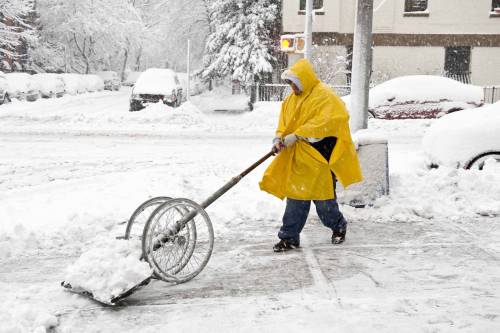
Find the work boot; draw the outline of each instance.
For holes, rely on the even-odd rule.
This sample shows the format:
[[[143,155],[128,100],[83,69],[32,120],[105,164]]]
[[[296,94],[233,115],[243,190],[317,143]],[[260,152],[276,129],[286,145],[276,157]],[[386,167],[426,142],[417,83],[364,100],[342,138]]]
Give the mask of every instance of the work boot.
[[[337,245],[343,243],[345,240],[346,232],[346,228],[344,228],[342,229],[334,230],[332,234],[332,244]]]
[[[274,253],[275,252],[283,252],[295,249],[299,247],[299,243],[295,243],[287,240],[282,239],[277,243],[273,246]]]

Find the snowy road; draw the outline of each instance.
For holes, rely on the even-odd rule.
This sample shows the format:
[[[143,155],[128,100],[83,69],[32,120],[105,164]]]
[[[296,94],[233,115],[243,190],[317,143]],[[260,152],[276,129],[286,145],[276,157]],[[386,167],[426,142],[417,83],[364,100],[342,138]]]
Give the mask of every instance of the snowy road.
[[[193,281],[177,286],[154,282],[129,298],[124,306],[109,308],[63,291],[58,283],[64,278],[64,270],[96,235],[121,236],[125,227],[117,223],[127,218],[136,206],[149,197],[160,195],[189,198],[200,202],[231,178],[251,164],[267,151],[275,120],[253,115],[217,115],[184,109],[172,115],[153,109],[141,114],[129,114],[126,110],[128,94],[122,91],[29,103],[17,103],[0,110],[0,290],[3,302],[0,306],[0,333],[15,325],[29,331],[44,323],[43,319],[54,314],[58,320],[53,332],[214,332],[276,332],[286,326],[289,332],[319,331],[378,332],[494,332],[500,329],[500,226],[497,187],[476,188],[497,180],[495,173],[470,174],[450,170],[432,171],[423,168],[419,140],[428,124],[424,122],[376,122],[371,125],[387,132],[391,141],[391,179],[394,195],[366,211],[343,207],[350,224],[347,243],[333,248],[329,242],[329,234],[312,215],[304,231],[301,250],[290,254],[273,254],[272,249],[284,204],[260,191],[257,185],[265,166],[259,168],[207,209],[215,229],[215,250],[205,270]]]

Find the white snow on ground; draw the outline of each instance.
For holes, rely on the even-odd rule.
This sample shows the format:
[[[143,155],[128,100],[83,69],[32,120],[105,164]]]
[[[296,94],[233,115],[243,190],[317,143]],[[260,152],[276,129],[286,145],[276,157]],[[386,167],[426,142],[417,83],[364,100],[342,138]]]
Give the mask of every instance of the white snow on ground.
[[[22,333],[26,332],[35,333],[46,333],[51,329],[58,326],[58,320],[56,316],[42,309],[26,305],[20,305],[16,299],[16,301],[8,300],[3,300],[0,306],[0,333]]]
[[[444,116],[435,122],[423,139],[423,147],[430,165],[431,162],[438,165],[457,166],[462,166],[470,160],[482,153],[491,152],[495,151],[500,153],[500,102],[474,109],[457,112]]]
[[[44,258],[60,265],[53,268],[56,272],[73,263],[81,252],[89,248],[96,237],[112,237],[122,235],[126,225],[117,223],[126,220],[140,203],[150,197],[161,195],[189,198],[200,202],[267,152],[270,147],[279,113],[279,103],[258,103],[253,112],[224,114],[212,111],[222,105],[225,97],[212,93],[203,94],[176,109],[159,104],[149,106],[145,111],[131,113],[127,111],[130,89],[117,92],[105,92],[38,101],[34,103],[20,102],[0,106],[0,261],[21,264],[36,257],[44,270],[53,262],[42,264]],[[345,281],[344,287],[356,290],[360,298],[339,297],[341,290],[322,280],[318,264],[305,239],[304,251],[316,285],[313,289],[304,286],[291,292],[268,296],[186,300],[177,297],[169,308],[168,329],[192,331],[197,327],[222,327],[221,331],[242,330],[251,331],[255,325],[276,331],[293,318],[301,318],[291,330],[323,330],[331,325],[332,311],[336,311],[336,327],[362,332],[377,327],[394,331],[411,331],[416,327],[448,329],[454,325],[429,310],[428,300],[416,298],[404,299],[405,280],[395,280],[391,296],[365,294],[364,289],[377,278],[387,278],[383,258],[368,254],[366,263],[380,270],[367,273],[362,266],[355,268],[364,274]],[[401,230],[449,221],[500,216],[500,163],[487,163],[483,171],[468,171],[446,167],[430,170],[425,163],[421,139],[435,120],[414,120],[388,121],[371,119],[369,127],[387,135],[389,143],[391,194],[365,209],[341,207],[348,220],[377,222],[379,226],[401,224]],[[243,278],[260,280],[258,270],[260,262],[251,256],[250,250],[264,245],[254,243],[255,238],[273,242],[283,211],[284,203],[258,190],[258,183],[267,161],[207,209],[216,232],[216,246],[237,233],[236,244],[248,247],[250,254],[228,250],[213,257],[200,277],[181,287],[195,294],[204,290],[221,290]],[[14,280],[0,281],[0,293],[4,294],[0,308],[0,333],[11,327],[18,327],[17,331],[41,331],[58,324],[62,332],[84,331],[85,327],[73,326],[91,317],[93,322],[105,322],[101,328],[110,331],[124,329],[123,317],[113,313],[94,315],[87,300],[64,292],[56,280],[45,281],[43,272],[37,273],[35,264]],[[453,297],[435,300],[431,308],[447,309],[447,314],[480,311],[491,320],[472,317],[458,320],[455,324],[483,331],[495,325],[498,302],[483,302],[478,310],[478,301],[462,305],[452,286]],[[132,306],[127,312],[141,324],[145,332],[161,329],[161,318]],[[442,262],[419,259],[428,250],[416,247],[402,252],[412,255],[428,271],[446,265],[443,275],[452,276],[456,271]],[[277,257],[270,254],[258,260],[284,260],[273,265],[284,277],[293,276],[301,283],[300,274],[289,268],[295,256]],[[348,262],[329,261],[321,264],[322,269],[347,270]],[[253,268],[255,276],[238,276],[238,269]],[[347,254],[363,256],[363,250],[346,247]],[[466,284],[478,278],[473,271],[466,271]],[[158,284],[153,284],[151,292],[170,293]],[[480,267],[494,277],[494,268],[486,263]],[[228,281],[218,281],[219,275],[234,271]],[[414,314],[425,316],[427,325],[414,318]],[[33,283],[32,290],[20,289],[23,283]],[[258,281],[253,289],[263,289],[265,281]],[[371,296],[380,300],[374,303],[365,303]],[[424,270],[418,277],[423,280],[428,275]],[[331,298],[339,301],[332,309]],[[404,261],[395,261],[393,265],[405,265]],[[60,316],[65,317],[62,325],[57,321]],[[193,319],[193,311],[202,315]]]
[[[106,303],[110,303],[113,298],[118,296],[151,276],[152,270],[146,262],[140,260],[142,253],[141,243],[136,240],[113,239],[109,237],[99,237],[91,243],[87,251],[83,252],[76,262],[67,268],[65,279],[65,283],[69,283],[74,290],[82,290],[91,292],[96,300]]]

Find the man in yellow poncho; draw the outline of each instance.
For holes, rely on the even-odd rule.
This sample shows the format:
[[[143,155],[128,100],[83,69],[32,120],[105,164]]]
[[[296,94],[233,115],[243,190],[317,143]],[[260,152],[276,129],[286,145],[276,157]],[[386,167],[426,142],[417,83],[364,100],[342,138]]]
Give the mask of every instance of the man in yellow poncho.
[[[342,100],[327,86],[319,81],[310,63],[303,58],[283,73],[282,79],[291,85],[293,92],[285,100],[282,105],[276,136],[273,142],[273,151],[278,154],[266,171],[260,184],[261,189],[281,199],[287,198],[286,207],[282,222],[282,226],[278,234],[280,240],[273,248],[275,252],[287,251],[300,246],[300,234],[305,224],[309,212],[311,201],[314,201],[318,215],[324,225],[332,229],[332,244],[341,244],[345,239],[347,223],[340,211],[335,197],[335,184],[338,179],[344,187],[362,180],[361,170],[349,128],[349,116]]]

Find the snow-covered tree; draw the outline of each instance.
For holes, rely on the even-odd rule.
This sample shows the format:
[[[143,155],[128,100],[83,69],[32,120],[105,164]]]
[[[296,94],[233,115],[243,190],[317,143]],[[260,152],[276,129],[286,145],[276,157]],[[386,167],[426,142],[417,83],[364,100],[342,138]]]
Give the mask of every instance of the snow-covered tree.
[[[204,68],[202,75],[207,80],[229,76],[233,79],[248,84],[262,79],[266,74],[273,72],[275,45],[280,24],[279,11],[279,0],[214,0],[211,9],[211,33],[207,40],[205,49]]]
[[[65,71],[73,71],[88,73],[92,70],[108,68],[119,69],[123,67],[122,61],[125,52],[132,44],[136,44],[142,33],[143,25],[139,14],[131,2],[120,0],[38,0],[38,7],[41,23],[40,38],[59,60],[63,62]],[[39,61],[54,62],[44,57],[51,56],[50,51],[40,55]]]
[[[26,46],[34,41],[35,35],[30,20],[31,14],[33,13],[34,5],[33,1],[29,0],[2,0],[0,3],[0,56],[8,56],[12,58],[26,57],[26,51],[19,53],[19,47],[26,49]]]

